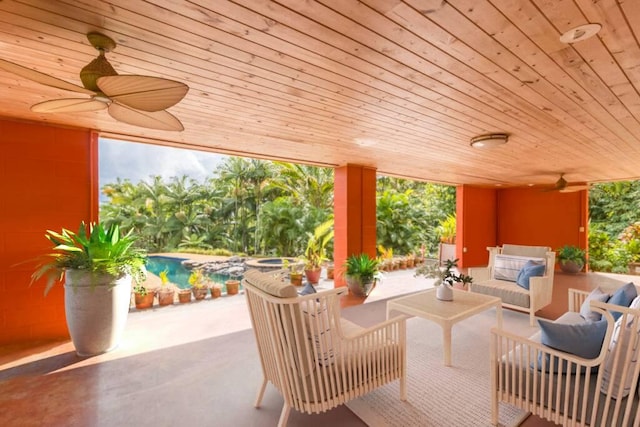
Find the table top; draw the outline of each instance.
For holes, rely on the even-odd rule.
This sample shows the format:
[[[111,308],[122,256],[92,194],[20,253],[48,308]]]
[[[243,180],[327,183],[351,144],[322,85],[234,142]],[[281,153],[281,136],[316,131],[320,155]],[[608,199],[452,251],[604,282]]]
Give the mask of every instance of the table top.
[[[454,289],[453,288],[454,296],[453,301],[441,301],[436,298],[436,288],[393,299],[387,302],[387,311],[396,310],[404,313],[437,321],[457,321],[463,319],[492,307],[497,306],[501,306],[501,299],[497,297]]]

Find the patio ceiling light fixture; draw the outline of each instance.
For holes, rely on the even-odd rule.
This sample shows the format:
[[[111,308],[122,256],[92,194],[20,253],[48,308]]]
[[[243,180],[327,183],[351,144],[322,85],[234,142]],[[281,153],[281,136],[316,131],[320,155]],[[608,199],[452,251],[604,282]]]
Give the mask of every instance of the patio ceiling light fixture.
[[[559,40],[564,43],[573,43],[581,41],[589,38],[593,36],[599,32],[601,28],[600,24],[592,23],[575,27],[562,34]]]
[[[488,134],[477,136],[471,139],[470,145],[475,148],[489,148],[501,145],[507,143],[509,135],[505,133],[491,133],[493,134]]]

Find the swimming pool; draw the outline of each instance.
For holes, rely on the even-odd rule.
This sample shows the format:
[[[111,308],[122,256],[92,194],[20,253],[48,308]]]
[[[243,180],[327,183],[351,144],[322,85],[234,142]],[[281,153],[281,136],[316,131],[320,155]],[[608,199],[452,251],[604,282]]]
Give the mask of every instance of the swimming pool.
[[[148,257],[146,265],[147,270],[157,275],[166,269],[170,282],[183,289],[188,289],[190,286],[188,281],[191,271],[183,266],[181,262],[189,258],[181,258],[161,256],[154,256],[156,255]],[[213,274],[211,273],[207,275],[214,282],[223,285],[231,276],[220,274]]]

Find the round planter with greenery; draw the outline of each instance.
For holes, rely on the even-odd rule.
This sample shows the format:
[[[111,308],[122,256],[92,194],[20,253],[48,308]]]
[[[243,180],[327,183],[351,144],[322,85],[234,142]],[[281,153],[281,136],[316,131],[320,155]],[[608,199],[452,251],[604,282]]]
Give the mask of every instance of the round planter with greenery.
[[[45,237],[53,243],[53,252],[45,255],[45,259],[32,275],[32,283],[42,278],[46,278],[45,296],[55,284],[64,280],[65,296],[65,313],[70,335],[77,353],[82,356],[96,355],[114,349],[119,343],[128,315],[132,286],[132,279],[139,283],[143,281],[146,273],[145,266],[146,256],[144,252],[134,246],[136,239],[131,233],[122,236],[118,225],[106,226],[100,223],[92,223],[88,225],[82,222],[77,233],[64,229],[59,233],[47,229]]]
[[[344,273],[346,282],[351,293],[357,296],[368,296],[375,284],[376,280],[381,279],[381,274],[379,271],[379,261],[365,253],[357,255],[352,255],[348,257],[345,263],[345,269]]]
[[[586,251],[578,246],[566,245],[557,250],[557,257],[561,270],[566,273],[575,274],[582,270],[586,262]]]

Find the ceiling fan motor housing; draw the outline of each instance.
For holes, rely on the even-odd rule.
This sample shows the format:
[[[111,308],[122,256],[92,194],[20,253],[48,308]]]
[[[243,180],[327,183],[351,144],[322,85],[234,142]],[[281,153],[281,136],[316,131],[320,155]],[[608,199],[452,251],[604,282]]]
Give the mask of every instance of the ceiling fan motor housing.
[[[101,92],[96,83],[97,79],[104,76],[112,76],[117,75],[117,73],[110,63],[106,59],[102,50],[100,55],[83,68],[80,73],[80,78],[85,88],[95,92],[101,93]]]

